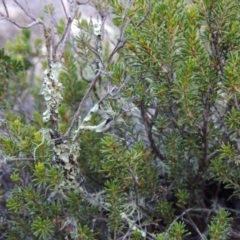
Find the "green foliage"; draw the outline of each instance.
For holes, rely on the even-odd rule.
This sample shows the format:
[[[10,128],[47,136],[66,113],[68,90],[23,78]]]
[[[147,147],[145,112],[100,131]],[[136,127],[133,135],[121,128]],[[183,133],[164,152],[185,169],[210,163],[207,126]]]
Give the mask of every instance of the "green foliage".
[[[34,57],[43,63],[38,68],[46,70],[48,62],[41,52],[44,42],[39,38],[32,41],[31,30],[24,30],[11,42],[7,42],[8,53],[0,49],[0,92],[3,105],[7,106],[0,120],[0,148],[2,169],[0,179],[2,186],[0,193],[6,205],[0,215],[6,221],[0,223],[3,236],[7,239],[112,239],[152,240],[231,239],[239,209],[238,205],[240,184],[239,165],[240,139],[239,109],[240,101],[239,69],[240,5],[238,1],[224,0],[196,0],[188,6],[183,0],[151,0],[129,1],[105,0],[93,4],[99,13],[99,22],[83,19],[78,12],[74,26],[77,30],[74,39],[68,42],[62,60],[63,69],[58,79],[64,87],[61,91],[62,100],[61,105],[56,111],[58,127],[43,122],[42,115],[46,105],[39,96],[40,82],[36,75]],[[97,29],[110,11],[113,15],[113,22],[116,26],[116,49],[124,43],[111,61],[109,57],[112,46],[103,29]],[[19,114],[15,112],[16,99],[22,100],[26,90],[33,98],[34,111],[29,119],[18,108]],[[75,168],[80,169],[79,185],[75,191],[66,188],[65,179],[73,182],[72,160]],[[67,25],[65,19],[60,19],[54,32],[62,36]],[[43,8],[48,17],[54,18],[55,4],[48,4]],[[58,158],[63,157],[67,162],[57,162]],[[71,125],[71,135],[66,135]]]
[[[27,187],[25,188],[16,188],[12,191],[12,195],[7,202],[7,206],[10,211],[13,212],[13,220],[15,224],[7,234],[10,237],[12,233],[21,229],[25,231],[24,233],[25,237],[33,235],[41,239],[47,239],[54,234],[54,228],[53,219],[61,212],[61,207],[59,202],[55,202],[49,203],[45,201],[45,196],[38,191],[36,192],[32,187]],[[31,218],[33,217],[28,217],[30,210],[32,215],[37,217]]]
[[[161,234],[157,235],[156,240],[180,240],[189,235],[189,233],[185,228],[185,224],[182,222],[174,222],[171,227],[171,228],[167,234]]]
[[[22,71],[24,69],[22,61],[17,60],[6,54],[3,48],[1,48],[0,51],[0,76],[1,80],[0,85],[0,94],[1,100],[0,98],[0,103],[2,107],[6,106],[9,92],[8,93],[9,83],[10,77],[14,76],[18,73]]]
[[[116,238],[117,233],[121,231],[122,220],[121,215],[123,208],[123,203],[124,199],[123,197],[122,186],[116,181],[109,181],[107,182],[106,183],[106,201],[109,205],[109,227],[113,230],[114,234],[114,238]]]
[[[31,32],[29,29],[26,29],[22,31],[22,34],[16,36],[13,43],[9,41],[7,43],[7,47],[10,52],[17,52],[19,53],[18,57],[20,58],[24,56],[23,54],[32,52],[31,51],[31,48],[29,43]]]
[[[59,24],[57,28],[58,35],[59,34],[63,34],[65,27],[65,23],[63,19],[60,19]]]
[[[156,190],[157,173],[149,161],[148,156],[148,152],[146,151],[141,143],[138,144],[129,150],[125,147],[123,145],[120,141],[116,141],[112,135],[109,135],[102,139],[103,146],[101,152],[104,154],[105,158],[102,162],[102,169],[106,173],[108,177],[116,179],[121,184],[123,189],[133,188],[137,185],[139,193],[150,192],[154,193]]]
[[[165,199],[161,199],[158,203],[156,210],[159,214],[161,214],[162,217],[164,221],[168,224],[172,222],[174,217],[174,215],[172,203],[170,203]]]
[[[0,49],[1,68],[1,73],[3,78],[4,77],[9,78],[11,74],[13,74],[23,70],[23,66],[21,62],[16,60],[12,58],[8,55],[6,55],[4,49]]]
[[[46,4],[45,6],[44,4],[43,10],[45,13],[50,15],[51,16],[55,15],[54,14],[55,9],[53,5],[54,4]]]
[[[177,205],[181,207],[184,207],[188,202],[190,193],[189,195],[189,192],[185,189],[178,189],[176,195],[176,196],[178,199]]]
[[[86,226],[80,226],[80,224],[77,228],[80,240],[82,237],[82,239],[91,240],[95,240],[94,235],[90,229]]]
[[[144,239],[142,235],[139,231],[134,231],[131,236],[131,240],[143,240]]]
[[[38,237],[38,239],[46,239],[52,235],[53,233],[53,225],[49,219],[42,219],[39,217],[38,216],[34,222],[33,222],[31,226],[34,236]]]
[[[63,94],[63,98],[64,100],[60,110],[61,111],[60,113],[63,120],[67,121],[69,117],[68,114],[68,110],[71,109],[72,111],[76,111],[77,107],[77,102],[78,104],[81,99],[86,89],[87,84],[86,83],[79,74],[79,66],[77,60],[74,56],[74,52],[71,48],[67,48],[64,57],[65,62],[64,67],[65,67],[65,71],[61,73],[60,79],[65,89]]]
[[[230,213],[226,211],[223,209],[222,209],[217,212],[216,216],[213,217],[211,223],[209,230],[210,239],[213,240],[223,240],[228,239],[228,235],[230,227],[231,224],[229,223],[231,222]]]
[[[232,145],[228,144],[226,145],[222,145],[221,152],[219,153],[221,153],[219,157],[214,159],[211,163],[211,168],[217,180],[224,183],[226,188],[230,188],[235,190],[233,191],[239,193],[239,168],[238,170],[239,161],[237,151],[235,147]]]

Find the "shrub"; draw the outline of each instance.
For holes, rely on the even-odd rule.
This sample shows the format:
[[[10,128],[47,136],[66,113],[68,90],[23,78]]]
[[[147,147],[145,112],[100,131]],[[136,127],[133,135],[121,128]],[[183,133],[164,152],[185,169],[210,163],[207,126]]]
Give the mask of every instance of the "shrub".
[[[99,22],[83,20],[77,10],[77,1],[69,1],[69,18],[60,20],[55,30],[42,19],[31,16],[32,25],[39,24],[43,27],[43,39],[38,39],[31,44],[31,31],[25,30],[12,42],[8,43],[8,52],[0,51],[2,87],[0,93],[2,97],[2,111],[0,145],[1,149],[2,218],[1,225],[2,239],[154,239],[158,240],[197,239],[239,239],[237,220],[240,183],[239,174],[239,153],[240,149],[239,126],[239,60],[240,6],[238,1],[222,0],[197,0],[188,5],[182,0],[145,0],[124,2],[111,0],[93,4],[98,12]],[[23,99],[23,85],[28,89],[27,93],[35,104],[35,111],[31,116],[24,114],[25,105],[16,112],[17,98]],[[110,43],[104,33],[105,19],[111,13],[117,34],[115,41]],[[42,87],[34,71],[33,56],[41,59],[44,72]],[[54,6],[45,6],[44,11],[53,19]],[[39,47],[44,40],[47,53],[45,57],[40,54]],[[71,37],[70,29],[73,23],[80,31]],[[2,17],[21,27],[8,17],[7,11]],[[60,35],[58,41],[53,33]]]

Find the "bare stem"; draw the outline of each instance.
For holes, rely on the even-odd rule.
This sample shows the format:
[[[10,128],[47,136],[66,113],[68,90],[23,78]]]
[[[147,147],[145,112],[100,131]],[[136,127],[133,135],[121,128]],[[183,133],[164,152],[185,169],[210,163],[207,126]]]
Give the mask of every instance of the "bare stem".
[[[67,12],[65,6],[63,2],[63,0],[61,0],[61,2],[65,15],[67,19],[68,17]]]
[[[2,0],[4,8],[6,12],[6,16],[9,17],[9,13],[6,5],[5,0]]]
[[[13,1],[22,9],[22,10],[26,15],[34,21],[36,21],[36,17],[35,19],[30,13],[26,11],[22,5],[16,0]]]

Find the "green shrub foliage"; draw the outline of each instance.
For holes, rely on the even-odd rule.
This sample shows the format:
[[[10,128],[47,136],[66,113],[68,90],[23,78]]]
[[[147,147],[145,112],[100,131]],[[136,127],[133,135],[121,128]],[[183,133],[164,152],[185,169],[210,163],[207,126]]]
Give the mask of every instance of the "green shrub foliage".
[[[239,57],[240,53],[240,2],[236,0],[196,0],[188,4],[183,0],[139,0],[127,1],[109,0],[92,3],[97,10],[101,24],[83,19],[78,12],[75,16],[74,26],[80,31],[68,39],[61,61],[62,67],[59,73],[57,62],[42,54],[40,50],[48,36],[47,30],[44,37],[31,41],[31,30],[25,29],[0,52],[0,82],[1,111],[0,128],[1,192],[0,231],[1,239],[39,239],[130,240],[183,240],[206,239],[215,240],[240,239],[238,223],[240,183],[240,79]],[[114,39],[109,39],[103,29],[106,15],[111,15],[114,26]],[[66,19],[61,19],[57,24],[54,35],[64,36],[68,24]],[[44,6],[44,12],[53,18],[55,5]],[[33,111],[26,115],[27,105],[22,104],[28,95],[27,102],[32,101]],[[53,90],[47,92],[49,85],[54,78]],[[22,105],[17,105],[20,98]]]

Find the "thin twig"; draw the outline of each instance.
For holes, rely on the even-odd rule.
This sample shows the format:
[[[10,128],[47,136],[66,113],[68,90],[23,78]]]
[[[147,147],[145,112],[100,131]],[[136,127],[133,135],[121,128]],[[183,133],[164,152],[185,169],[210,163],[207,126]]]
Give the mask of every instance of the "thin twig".
[[[127,7],[123,15],[123,19],[122,23],[120,27],[120,36],[117,43],[115,47],[109,56],[106,62],[105,66],[100,69],[94,77],[91,83],[84,96],[79,104],[77,111],[74,116],[70,124],[70,126],[64,135],[64,137],[68,138],[71,136],[71,132],[81,113],[83,107],[86,101],[94,87],[96,83],[102,72],[106,72],[108,65],[112,59],[116,52],[124,46],[126,42],[126,39],[123,39],[126,27],[129,25],[131,20],[129,19],[125,25],[124,24],[126,17],[127,11]]]
[[[152,0],[149,0],[148,3],[148,8],[146,13],[140,21],[136,24],[135,28],[137,28],[145,21],[149,14],[151,10]]]
[[[154,122],[158,115],[158,109],[156,109],[154,116],[151,120],[151,122],[149,119],[146,112],[145,111],[145,107],[144,100],[142,100],[141,103],[140,109],[142,118],[147,134],[150,145],[153,152],[159,159],[163,161],[165,158],[165,156],[160,152],[159,148],[156,144],[153,135],[152,130]]]
[[[139,183],[137,177],[138,176],[135,176],[132,170],[133,169],[129,169],[129,171],[131,175],[134,182],[134,186],[135,198],[136,205],[144,212],[150,216],[151,214],[151,212],[145,207],[139,203],[139,199],[138,188]]]
[[[65,43],[66,45],[66,41],[69,35],[69,33],[71,28],[72,18],[68,18],[67,26],[66,27],[63,34],[62,35],[59,41],[55,47],[55,50],[53,54],[55,54],[53,55],[53,59],[54,61],[56,56],[57,57],[56,61],[60,61],[61,58],[63,54]],[[62,44],[64,45],[61,50],[58,50],[59,48]],[[58,53],[58,56],[55,55],[57,55]]]
[[[66,137],[70,137],[71,133],[71,131],[74,125],[77,121],[79,116],[80,116],[83,106],[89,95],[96,83],[98,79],[98,78],[101,74],[100,70],[95,76],[86,92],[84,96],[79,104],[77,111],[74,116],[71,122],[70,126],[67,131],[64,135]]]
[[[197,209],[191,208],[190,209],[186,209],[183,213],[176,217],[172,223],[171,223],[166,232],[167,233],[169,232],[175,223],[176,222],[180,219],[182,219],[185,214],[189,212],[209,212],[207,213],[216,212],[212,209],[200,208]]]
[[[36,17],[35,19],[31,14],[27,12],[21,4],[16,0],[13,1],[22,9],[22,10],[28,17],[35,21],[36,21]]]
[[[65,15],[67,19],[68,17],[67,12],[65,6],[63,2],[63,0],[61,0],[61,2]]]
[[[31,13],[31,11],[29,7],[29,5],[27,0],[25,0],[25,3],[27,7],[29,13]]]
[[[73,21],[77,12],[77,10],[76,6],[73,7],[73,12],[71,13],[71,12],[69,13],[67,25],[65,29],[63,34],[62,34],[61,38],[55,47],[53,53],[53,60],[55,60],[60,61],[62,57],[66,47],[66,43],[68,38],[69,37],[72,24]],[[74,6],[76,3],[76,0],[72,0],[74,1],[70,1],[69,4],[71,4],[71,2]],[[71,9],[71,6],[68,7]],[[71,16],[69,15],[71,14]]]
[[[107,66],[109,64],[116,52],[120,50],[122,48],[123,48],[126,42],[125,38],[123,41],[123,35],[118,41],[115,47],[112,52],[109,56],[106,62]],[[107,68],[106,66],[105,69]]]
[[[41,22],[38,18],[37,20],[33,22],[28,25],[27,24],[27,28],[31,28],[31,27],[39,24],[43,25],[42,20]]]
[[[67,131],[64,135],[64,137],[68,137],[67,138],[71,136],[71,131],[73,128],[73,127],[77,121],[79,116],[80,116],[81,112],[86,101],[95,85],[98,79],[102,72],[106,72],[106,70],[112,58],[117,51],[123,47],[125,42],[121,42],[121,40],[120,39],[118,43],[108,58],[106,62],[106,64],[104,68],[97,72],[97,73],[94,77],[91,83],[84,96],[79,104],[77,111],[74,116],[71,122],[70,126]]]
[[[189,216],[190,220],[188,220],[184,218],[182,220],[190,224],[195,230],[198,234],[201,240],[205,240],[206,238],[204,236],[200,231],[194,222],[192,221],[191,216],[190,218]]]
[[[2,0],[4,8],[6,12],[7,17],[9,17],[9,13],[6,5],[5,0]]]
[[[207,156],[207,162],[208,162],[213,158],[216,156],[217,156],[218,153],[220,153],[220,150],[217,150],[213,152]]]
[[[17,27],[21,29],[27,29],[31,27],[32,26],[23,26],[19,25],[19,24],[8,17],[4,15],[4,14],[0,12],[0,16],[3,18],[0,18],[0,20],[7,20],[8,21]]]
[[[22,26],[17,23],[16,21],[12,20],[9,16],[5,15],[4,14],[0,12],[0,16],[2,17],[0,20],[6,20],[8,21],[17,27],[21,29],[27,29],[38,24],[43,25],[45,27],[46,27],[45,23],[40,19],[35,19],[34,22],[31,23],[26,26]]]
[[[32,158],[6,158],[6,161],[33,161],[36,159]]]
[[[101,64],[103,64],[101,57],[97,51],[90,45],[86,42],[85,42],[80,39],[79,41],[83,42],[83,44],[87,46],[91,52],[95,54],[97,57],[99,61],[100,59]]]

